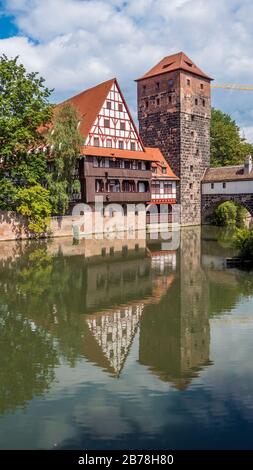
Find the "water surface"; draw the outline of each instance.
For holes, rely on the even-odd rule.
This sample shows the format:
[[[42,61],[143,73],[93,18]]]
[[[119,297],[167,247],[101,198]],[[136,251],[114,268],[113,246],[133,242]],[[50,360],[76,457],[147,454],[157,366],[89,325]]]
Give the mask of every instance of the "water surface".
[[[129,242],[117,240],[110,242],[83,240],[76,246],[70,239],[53,240],[49,243],[0,243],[0,449],[7,449],[239,449],[252,449],[253,399],[253,273],[224,268],[224,259],[232,254],[227,236],[210,229],[191,228],[180,232],[180,248],[163,250],[160,241],[133,240]]]

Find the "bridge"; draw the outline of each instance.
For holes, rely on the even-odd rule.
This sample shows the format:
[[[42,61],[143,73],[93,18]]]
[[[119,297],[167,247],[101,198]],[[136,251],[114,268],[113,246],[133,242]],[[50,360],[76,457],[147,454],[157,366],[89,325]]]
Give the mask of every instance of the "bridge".
[[[253,218],[253,176],[252,159],[250,155],[246,157],[244,165],[209,168],[206,171],[202,181],[202,199],[201,197],[202,222],[205,222],[210,215],[214,212],[215,208],[225,201],[232,201],[246,208]]]

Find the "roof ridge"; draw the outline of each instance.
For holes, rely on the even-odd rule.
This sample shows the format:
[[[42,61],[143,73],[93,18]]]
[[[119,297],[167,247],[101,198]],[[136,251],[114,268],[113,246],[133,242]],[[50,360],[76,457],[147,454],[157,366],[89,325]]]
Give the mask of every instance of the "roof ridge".
[[[112,83],[116,81],[116,77],[111,78],[103,82],[99,83],[96,85],[86,89],[70,97],[59,103],[57,103],[57,105],[61,105],[65,103],[70,101],[70,100],[78,97],[85,94],[90,91],[96,88],[98,88],[107,84],[108,84],[108,86],[111,81]]]

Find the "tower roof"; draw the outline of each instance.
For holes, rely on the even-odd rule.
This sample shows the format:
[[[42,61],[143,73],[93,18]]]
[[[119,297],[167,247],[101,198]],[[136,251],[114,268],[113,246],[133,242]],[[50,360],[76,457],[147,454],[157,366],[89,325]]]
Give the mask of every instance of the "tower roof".
[[[138,81],[155,76],[163,74],[169,72],[179,70],[183,70],[199,76],[212,81],[212,78],[205,74],[200,68],[196,66],[190,58],[183,52],[179,52],[179,53],[164,57],[160,62],[153,67],[145,74],[141,77],[135,81]]]

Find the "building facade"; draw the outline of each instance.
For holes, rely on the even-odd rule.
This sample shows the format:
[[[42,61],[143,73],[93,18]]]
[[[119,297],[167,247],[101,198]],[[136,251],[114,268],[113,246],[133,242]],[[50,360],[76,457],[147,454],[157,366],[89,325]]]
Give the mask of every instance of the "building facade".
[[[173,171],[180,179],[178,187],[178,201],[181,205],[181,225],[197,225],[201,223],[201,181],[206,170],[210,165],[210,120],[211,114],[210,91],[210,84],[211,78],[199,69],[184,53],[180,53],[166,57],[140,78],[137,81],[138,116],[140,128],[140,135],[144,145],[151,147],[158,147],[169,163]]]
[[[104,204],[119,203],[124,205],[136,203],[143,203],[147,205],[154,203],[171,205],[176,203],[176,184],[178,179],[171,169],[168,163],[158,148],[144,146],[132,118],[126,102],[116,79],[111,79],[85,91],[67,100],[76,108],[79,118],[79,130],[83,138],[82,157],[79,163],[78,173],[81,183],[81,201],[93,205],[97,195],[101,197]]]

